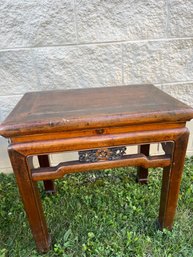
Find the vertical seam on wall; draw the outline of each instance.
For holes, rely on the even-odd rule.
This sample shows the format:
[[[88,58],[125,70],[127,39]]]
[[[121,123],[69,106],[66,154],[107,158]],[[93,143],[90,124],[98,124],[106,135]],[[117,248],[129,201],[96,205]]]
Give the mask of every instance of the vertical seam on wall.
[[[41,84],[39,76],[37,69],[36,63],[34,55],[34,51],[32,50],[30,50],[31,52],[33,64],[36,76],[37,82],[37,90],[40,90],[41,88]]]
[[[170,12],[169,11],[169,7],[170,5],[169,0],[166,0],[166,37],[169,38],[169,16]]]
[[[123,56],[123,44],[121,44],[121,62],[122,76],[122,83],[124,86],[124,69]]]
[[[193,133],[191,133],[193,130],[193,120],[191,120],[187,122],[187,126],[190,132],[189,138],[189,142],[187,148],[187,152],[190,157],[192,155],[193,157]]]
[[[73,4],[74,16],[74,22],[75,26],[74,24],[75,28],[76,41],[77,45],[79,43],[78,36],[77,22],[77,18],[76,5],[76,0],[73,0]]]

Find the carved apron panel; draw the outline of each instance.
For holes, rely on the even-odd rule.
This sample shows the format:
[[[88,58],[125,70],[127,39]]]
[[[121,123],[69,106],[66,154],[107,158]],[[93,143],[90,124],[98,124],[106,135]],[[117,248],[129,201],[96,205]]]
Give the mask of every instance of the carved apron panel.
[[[124,146],[125,147],[116,147],[102,148],[89,150],[81,151],[77,152],[79,153],[79,161],[83,163],[95,162],[102,161],[108,161],[121,159],[126,153],[126,149],[128,149]]]

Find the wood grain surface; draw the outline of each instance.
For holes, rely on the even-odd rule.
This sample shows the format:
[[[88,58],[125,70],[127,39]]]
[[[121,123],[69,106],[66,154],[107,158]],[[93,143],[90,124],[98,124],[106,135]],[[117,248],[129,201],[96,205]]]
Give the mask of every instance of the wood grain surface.
[[[152,85],[130,85],[125,86],[102,88],[77,89],[73,90],[61,90],[34,92],[25,94],[17,105],[0,127],[0,134],[6,137],[18,135],[24,135],[72,130],[77,129],[82,129],[117,126],[117,124],[121,125],[142,124],[149,123],[185,121],[190,120],[193,116],[193,109],[168,95]]]

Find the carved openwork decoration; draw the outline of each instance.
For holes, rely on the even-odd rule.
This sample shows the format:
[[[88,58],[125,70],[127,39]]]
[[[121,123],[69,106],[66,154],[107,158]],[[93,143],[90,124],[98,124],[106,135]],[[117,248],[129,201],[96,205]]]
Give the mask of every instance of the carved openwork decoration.
[[[126,149],[128,149],[124,146],[122,147],[115,147],[105,148],[95,149],[83,151],[79,151],[79,161],[83,163],[88,163],[93,162],[104,161],[108,160],[108,161],[121,159],[126,153]]]

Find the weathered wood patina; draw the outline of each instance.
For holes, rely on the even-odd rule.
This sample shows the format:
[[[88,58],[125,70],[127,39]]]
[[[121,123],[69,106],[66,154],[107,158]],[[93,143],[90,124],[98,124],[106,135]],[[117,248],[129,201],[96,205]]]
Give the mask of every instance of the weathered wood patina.
[[[25,94],[17,105],[0,127],[0,135],[10,139],[10,144],[8,148],[10,158],[17,181],[20,193],[34,238],[39,251],[44,252],[49,250],[51,242],[47,227],[37,186],[37,181],[43,180],[47,192],[55,192],[53,180],[63,177],[66,173],[83,172],[91,170],[125,166],[138,166],[138,182],[147,183],[148,167],[163,167],[163,175],[159,216],[159,222],[160,228],[171,229],[175,214],[189,133],[185,122],[193,118],[193,109],[168,95],[152,85],[128,85],[130,86],[68,90],[34,92]],[[50,167],[48,154],[67,151],[78,151],[79,159],[60,163],[54,167]],[[165,154],[158,156],[150,156],[149,151],[150,143],[162,143]],[[129,155],[126,151],[127,145],[139,145],[139,153]],[[40,167],[34,169],[32,162],[32,156],[38,156]]]

